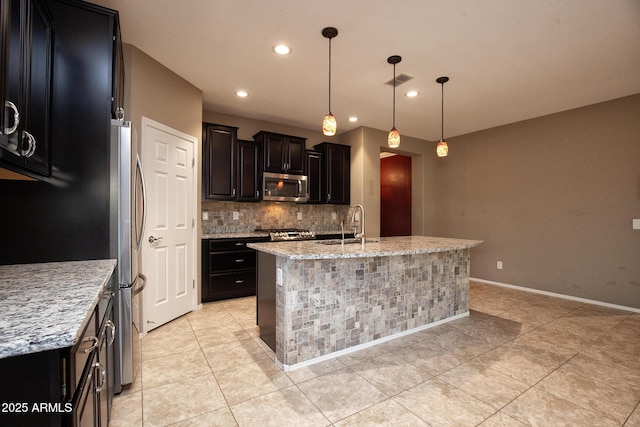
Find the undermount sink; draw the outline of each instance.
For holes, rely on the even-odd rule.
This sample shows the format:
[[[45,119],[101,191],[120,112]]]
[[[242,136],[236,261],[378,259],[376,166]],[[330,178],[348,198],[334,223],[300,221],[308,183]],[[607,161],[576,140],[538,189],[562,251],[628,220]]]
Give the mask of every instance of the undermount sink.
[[[357,244],[361,243],[361,239],[357,238],[349,238],[342,240],[343,239],[339,239],[321,240],[316,242],[316,243],[326,245],[341,245],[344,241],[344,244]],[[365,243],[372,243],[379,242],[379,240],[371,239],[365,239]]]

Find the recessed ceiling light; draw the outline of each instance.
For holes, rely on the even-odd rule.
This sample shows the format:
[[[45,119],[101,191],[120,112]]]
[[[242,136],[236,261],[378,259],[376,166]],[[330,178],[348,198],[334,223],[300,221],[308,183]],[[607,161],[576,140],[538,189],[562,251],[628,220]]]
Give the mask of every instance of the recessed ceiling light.
[[[276,54],[281,55],[287,55],[291,53],[291,48],[288,46],[284,44],[278,44],[273,46],[273,50]]]
[[[356,122],[358,121],[358,117],[353,116],[348,118],[349,122]]]
[[[240,97],[245,98],[243,97],[248,97],[248,92],[247,92],[243,90],[239,90],[235,92],[238,97]]]
[[[415,90],[410,90],[412,91],[408,91],[405,95],[408,97],[417,97],[419,94],[419,92]]]

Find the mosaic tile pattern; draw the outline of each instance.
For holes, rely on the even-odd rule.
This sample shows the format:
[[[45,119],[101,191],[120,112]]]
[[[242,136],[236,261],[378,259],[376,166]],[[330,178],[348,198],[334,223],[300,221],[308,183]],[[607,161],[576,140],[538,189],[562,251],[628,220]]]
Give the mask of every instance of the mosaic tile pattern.
[[[276,303],[276,358],[286,367],[332,353],[468,312],[470,256],[468,248],[444,252],[367,257],[355,259],[301,260],[277,257],[277,268],[282,268],[284,279],[283,286],[277,288]]]
[[[303,228],[315,231],[339,231],[341,222],[346,225],[350,224],[349,211],[351,207],[346,205],[316,205],[298,204],[291,202],[269,202],[251,203],[203,201],[201,210],[208,213],[209,219],[201,223],[202,234],[239,233],[253,232],[257,228],[267,229],[272,228]],[[238,220],[233,219],[233,212],[238,212]],[[302,215],[302,219],[297,219],[299,211]],[[336,219],[333,219],[332,213],[336,213]]]

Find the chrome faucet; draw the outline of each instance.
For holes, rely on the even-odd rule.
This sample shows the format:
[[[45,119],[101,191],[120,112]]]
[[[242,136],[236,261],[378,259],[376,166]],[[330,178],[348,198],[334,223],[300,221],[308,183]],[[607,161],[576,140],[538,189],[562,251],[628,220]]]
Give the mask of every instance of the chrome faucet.
[[[360,222],[361,226],[360,228],[361,232],[357,234],[357,225],[354,229],[354,238],[361,238],[361,243],[364,244],[365,242],[365,212],[364,207],[360,204],[355,205],[351,220],[352,223],[356,221],[356,213],[359,207],[361,213]]]

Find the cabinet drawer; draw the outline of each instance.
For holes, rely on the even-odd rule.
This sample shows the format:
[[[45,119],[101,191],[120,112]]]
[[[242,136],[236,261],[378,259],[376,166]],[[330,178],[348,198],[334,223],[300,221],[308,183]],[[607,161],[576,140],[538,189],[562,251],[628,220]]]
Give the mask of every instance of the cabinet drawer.
[[[226,271],[249,269],[255,269],[256,263],[256,252],[253,250],[249,250],[245,251],[232,252],[218,253],[209,253],[209,273],[216,273]]]
[[[217,239],[210,239],[208,242],[208,247],[209,251],[216,251],[220,252],[225,251],[248,250],[247,245],[248,243],[257,242],[267,241],[270,239],[266,236],[263,238],[258,237],[249,239],[235,239],[231,240]]]
[[[256,278],[256,271],[248,271],[244,272],[215,275],[210,275],[210,281],[213,292],[232,290],[250,288],[255,288]]]

